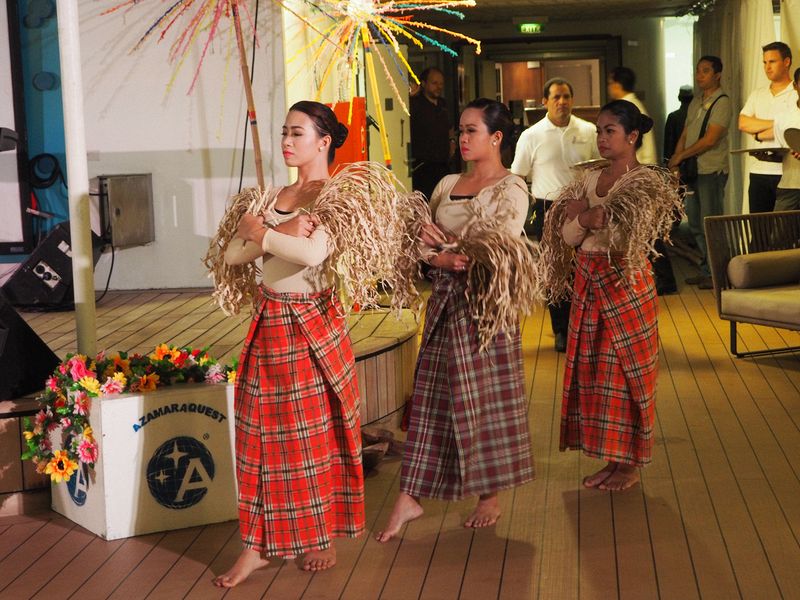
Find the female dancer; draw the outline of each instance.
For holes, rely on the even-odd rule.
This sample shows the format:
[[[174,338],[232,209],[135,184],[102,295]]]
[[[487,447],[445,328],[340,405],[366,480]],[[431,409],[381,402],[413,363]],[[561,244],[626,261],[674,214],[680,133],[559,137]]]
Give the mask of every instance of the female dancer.
[[[574,264],[573,306],[570,319],[562,404],[561,449],[582,449],[587,455],[608,461],[605,467],[583,479],[583,486],[611,490],[625,490],[639,481],[638,468],[650,463],[653,443],[654,407],[658,361],[657,304],[654,282],[646,256],[654,238],[665,236],[680,200],[676,182],[662,169],[640,166],[635,156],[644,136],[652,127],[653,121],[630,102],[618,99],[602,107],[597,123],[599,154],[611,162],[606,168],[594,170],[562,192],[555,212],[545,220],[544,246],[562,259],[546,260],[549,265],[561,265],[560,281],[566,281]]]
[[[434,286],[427,307],[424,333],[417,364],[408,435],[403,461],[399,494],[385,529],[375,537],[385,543],[397,534],[405,523],[423,514],[420,497],[454,500],[479,495],[478,505],[464,524],[467,528],[493,526],[500,515],[497,491],[524,483],[534,478],[525,399],[519,330],[496,336],[483,353],[479,352],[479,339],[465,296],[466,274],[471,258],[458,252],[442,250],[442,246],[454,242],[473,216],[508,209],[509,217],[504,225],[514,235],[522,235],[529,199],[524,181],[503,167],[500,152],[512,128],[512,117],[503,103],[480,98],[470,103],[461,115],[459,129],[461,157],[473,164],[469,174],[445,176],[434,190],[430,204],[435,223],[424,226],[420,240],[428,248]]]
[[[347,128],[338,122],[330,108],[317,102],[301,101],[291,107],[282,130],[282,151],[286,165],[298,168],[296,183],[273,191],[276,196],[263,216],[245,215],[225,255],[226,263],[235,264],[252,260],[254,244],[263,258],[261,295],[243,348],[235,391],[237,480],[239,489],[240,527],[244,549],[233,566],[213,581],[219,587],[234,587],[274,556],[289,558],[301,556],[304,570],[322,570],[335,565],[334,537],[359,535],[364,529],[364,500],[359,431],[359,400],[353,354],[338,301],[331,292],[331,275],[318,267],[329,254],[327,233],[314,217],[299,211],[312,204],[329,175],[328,166],[347,135]]]

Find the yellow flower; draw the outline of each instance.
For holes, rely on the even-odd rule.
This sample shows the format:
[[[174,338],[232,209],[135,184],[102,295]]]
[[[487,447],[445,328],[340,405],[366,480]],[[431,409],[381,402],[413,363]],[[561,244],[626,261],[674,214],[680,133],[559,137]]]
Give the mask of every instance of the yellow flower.
[[[78,468],[78,464],[75,460],[70,459],[67,452],[63,450],[56,450],[53,457],[46,466],[45,473],[50,475],[52,481],[59,483],[62,481],[69,481],[73,473]]]
[[[145,392],[151,391],[155,391],[157,387],[160,378],[158,374],[151,374],[149,375],[142,375],[140,379],[139,386],[140,391]]]
[[[44,474],[47,468],[48,464],[46,461],[40,461],[36,463],[36,472],[39,474]]]
[[[92,427],[88,426],[84,428],[83,435],[84,439],[85,439],[91,442],[94,441],[93,436],[93,432]]]
[[[236,371],[232,371],[234,370],[228,372],[227,379],[228,383],[233,384],[237,383],[236,382]]]
[[[127,385],[127,379],[124,373],[122,372],[121,372],[114,373],[113,378],[116,381],[120,383],[123,388]]]
[[[99,395],[100,391],[100,384],[96,378],[92,377],[84,377],[78,382],[86,391],[95,395]]]
[[[23,431],[23,435],[26,441],[30,441],[36,434],[32,431]]]

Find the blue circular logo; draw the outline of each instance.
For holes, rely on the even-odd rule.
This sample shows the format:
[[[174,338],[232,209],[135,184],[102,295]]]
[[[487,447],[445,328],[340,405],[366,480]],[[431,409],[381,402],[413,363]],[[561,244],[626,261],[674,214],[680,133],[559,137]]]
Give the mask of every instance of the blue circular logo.
[[[72,477],[67,481],[67,488],[72,501],[78,506],[82,506],[86,503],[88,489],[90,480],[88,470],[88,465],[84,463],[80,463],[79,468],[75,470]]]
[[[205,445],[191,437],[182,436],[170,439],[159,447],[148,462],[147,471],[147,480],[150,493],[160,505],[172,509],[182,509],[190,507],[200,502],[207,492],[215,473],[213,457]]]

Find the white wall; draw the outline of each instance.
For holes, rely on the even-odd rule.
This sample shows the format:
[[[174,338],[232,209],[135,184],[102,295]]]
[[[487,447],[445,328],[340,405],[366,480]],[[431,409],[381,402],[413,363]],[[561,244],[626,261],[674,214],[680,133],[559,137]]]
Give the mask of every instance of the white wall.
[[[154,38],[134,53],[129,51],[141,35],[164,11],[163,3],[141,3],[129,11],[100,16],[105,7],[93,0],[80,0],[82,53],[87,145],[90,176],[149,172],[153,174],[155,225],[155,243],[117,251],[111,282],[112,289],[195,287],[210,285],[201,262],[229,198],[237,192],[244,130],[246,123],[246,107],[235,41],[230,20],[224,20],[217,40],[208,51],[194,92],[186,95],[205,39],[201,34],[167,95],[165,90],[175,70],[168,62],[169,47],[187,21],[178,22],[165,40],[157,44]],[[288,176],[278,149],[285,108],[281,15],[274,3],[262,1],[258,20],[259,46],[256,51],[254,86],[266,177],[283,184]],[[111,256],[105,253],[95,272],[96,287],[105,286]],[[245,159],[245,186],[256,185],[248,131],[248,153]]]

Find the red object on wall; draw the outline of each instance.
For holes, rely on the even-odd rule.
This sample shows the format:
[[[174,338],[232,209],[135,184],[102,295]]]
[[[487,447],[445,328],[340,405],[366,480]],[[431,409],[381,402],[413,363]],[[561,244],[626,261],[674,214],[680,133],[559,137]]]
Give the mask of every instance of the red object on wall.
[[[368,157],[366,113],[366,97],[354,97],[351,102],[340,102],[333,104],[328,104],[333,110],[338,120],[346,125],[349,131],[347,138],[342,146],[336,150],[335,159],[330,168],[331,174],[335,173],[341,166],[355,162],[366,161]],[[353,108],[350,123],[347,122],[351,103]]]

